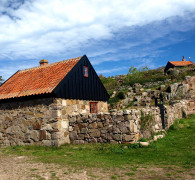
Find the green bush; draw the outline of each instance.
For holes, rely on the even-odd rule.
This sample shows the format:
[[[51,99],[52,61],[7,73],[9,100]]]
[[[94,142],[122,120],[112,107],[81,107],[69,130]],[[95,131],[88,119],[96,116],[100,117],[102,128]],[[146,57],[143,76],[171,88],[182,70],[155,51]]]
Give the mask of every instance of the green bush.
[[[108,104],[117,104],[115,103],[119,102],[120,99],[116,96],[112,98],[111,98],[108,100]]]
[[[170,79],[171,75],[164,75],[163,67],[158,69],[150,70],[146,67],[140,69],[134,68],[132,65],[132,68],[131,66],[127,75],[124,79],[124,83],[123,84],[127,85],[131,85],[131,86],[135,84],[135,83],[139,83],[143,85],[144,84],[148,82],[165,81],[163,80]]]
[[[3,81],[2,76],[0,76],[0,86]]]
[[[124,92],[120,91],[117,95],[118,98],[121,99],[125,99],[125,97]]]
[[[145,130],[149,125],[150,127],[150,125],[153,120],[153,118],[151,114],[144,114],[143,110],[142,112],[141,110],[141,120],[140,127],[141,125],[141,130]]]
[[[111,90],[115,89],[115,88],[118,84],[117,85],[117,80],[110,77],[106,78],[107,77],[103,77],[102,79],[101,77],[101,80],[107,90]]]

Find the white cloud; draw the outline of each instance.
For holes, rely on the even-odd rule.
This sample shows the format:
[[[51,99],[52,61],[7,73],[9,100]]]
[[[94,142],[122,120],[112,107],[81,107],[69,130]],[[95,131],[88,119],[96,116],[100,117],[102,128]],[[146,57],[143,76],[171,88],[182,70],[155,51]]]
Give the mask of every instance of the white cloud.
[[[0,47],[1,51],[0,55],[0,59],[7,57],[11,59],[16,59],[22,57],[30,58],[31,57],[38,57],[46,55],[52,55],[56,53],[67,53],[67,51],[77,49],[81,46],[85,46],[85,44],[95,41],[112,38],[116,32],[122,28],[135,25],[144,25],[156,21],[162,20],[172,16],[183,16],[186,11],[195,11],[195,0],[187,0],[183,1],[179,0],[144,0],[146,1],[138,0],[139,1],[131,0],[94,0],[90,1],[86,0],[75,0],[71,1],[65,0],[45,0],[25,1],[23,5],[20,1],[6,1],[4,0],[0,2],[1,12],[7,12],[6,14],[2,14],[0,18]],[[5,2],[10,2],[11,7]]]
[[[24,2],[20,0],[0,0],[0,62],[7,60],[12,61],[20,59],[31,59],[31,63],[35,64],[34,59],[39,60],[46,57],[61,57],[65,58],[85,54],[85,49],[90,48],[89,56],[94,57],[100,56],[106,54],[104,58],[93,60],[93,64],[98,64],[105,61],[116,61],[121,60],[122,56],[118,55],[114,58],[110,55],[118,50],[128,50],[127,55],[133,58],[138,57],[143,57],[149,54],[149,50],[143,49],[141,54],[133,50],[134,47],[149,43],[170,33],[170,31],[188,31],[195,24],[180,27],[175,25],[173,17],[185,17],[184,24],[194,18],[195,4],[195,0],[187,0],[183,1],[179,0],[114,0],[71,0],[25,0]],[[159,29],[151,29],[147,31],[148,36],[145,35],[144,31],[136,35],[136,27],[142,27],[154,23],[162,22],[164,20],[169,24],[173,24],[173,26],[169,26]],[[120,44],[119,38],[125,39],[126,35],[133,40]],[[106,44],[106,40],[116,41],[115,47],[109,47],[110,43]],[[7,71],[1,67],[1,71],[4,76]],[[20,66],[13,65],[9,68],[15,69]],[[185,15],[192,13],[192,16]],[[105,43],[101,44],[103,40]]]

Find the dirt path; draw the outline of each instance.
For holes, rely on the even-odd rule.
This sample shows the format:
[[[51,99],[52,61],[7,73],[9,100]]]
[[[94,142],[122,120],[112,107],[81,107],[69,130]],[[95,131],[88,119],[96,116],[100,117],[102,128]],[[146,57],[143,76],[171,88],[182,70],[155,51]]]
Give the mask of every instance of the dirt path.
[[[17,156],[19,157],[13,156],[0,156],[0,180],[23,180],[38,179],[42,180],[57,179],[73,179],[78,180],[82,179],[84,180],[89,179],[87,175],[86,176],[86,171],[76,172],[76,173],[71,170],[72,169],[64,168],[60,167],[59,165],[51,164],[36,163],[32,162],[30,158],[22,156]]]
[[[157,180],[170,179],[187,179],[191,180],[195,178],[194,173],[195,175],[195,168],[187,172],[178,168],[168,168],[164,167],[160,168],[153,167],[147,168],[149,167],[138,167],[118,169],[94,169],[90,168],[86,170],[82,169],[83,170],[74,169],[70,167],[63,167],[59,165],[53,164],[49,164],[37,163],[33,162],[31,158],[23,156],[18,156],[6,155],[0,154],[0,180],[38,180],[48,180],[52,179],[67,180],[71,179],[74,180],[102,179],[122,179],[126,180],[135,179],[153,179]]]

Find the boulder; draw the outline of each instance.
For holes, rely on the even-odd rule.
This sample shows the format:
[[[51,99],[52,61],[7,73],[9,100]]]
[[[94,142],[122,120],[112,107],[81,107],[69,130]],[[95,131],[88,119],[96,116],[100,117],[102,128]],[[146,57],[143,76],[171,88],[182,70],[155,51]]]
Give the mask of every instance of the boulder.
[[[190,85],[186,84],[182,84],[180,85],[179,85],[175,94],[176,96],[180,97],[184,97],[186,94],[189,88],[188,86]]]
[[[129,98],[125,99],[122,101],[122,103],[124,106],[128,106],[130,103],[131,102]]]
[[[149,142],[141,142],[139,143],[143,146],[149,146]]]

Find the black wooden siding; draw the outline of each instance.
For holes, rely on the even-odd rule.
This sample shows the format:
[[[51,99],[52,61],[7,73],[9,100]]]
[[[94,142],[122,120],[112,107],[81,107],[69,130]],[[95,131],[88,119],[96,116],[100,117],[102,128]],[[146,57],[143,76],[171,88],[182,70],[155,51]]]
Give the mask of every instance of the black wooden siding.
[[[90,100],[97,101],[106,101],[110,98],[105,88],[102,83],[91,64],[86,55],[84,55],[81,59],[75,66],[54,90],[56,97],[68,99]],[[88,68],[88,77],[84,77],[83,72],[83,66],[87,66]]]
[[[168,69],[176,67],[174,65],[169,62],[168,62],[164,70],[166,72]]]

